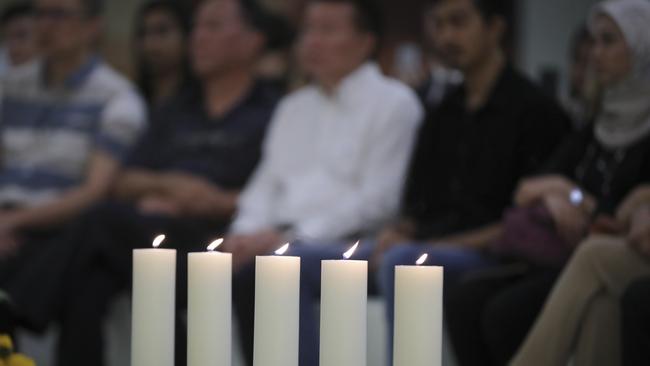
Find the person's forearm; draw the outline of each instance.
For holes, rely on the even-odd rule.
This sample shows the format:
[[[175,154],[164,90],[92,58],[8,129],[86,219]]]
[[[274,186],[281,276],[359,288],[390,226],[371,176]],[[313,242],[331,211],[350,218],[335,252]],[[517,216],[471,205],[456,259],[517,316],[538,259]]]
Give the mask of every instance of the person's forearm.
[[[502,226],[500,222],[474,230],[460,233],[441,238],[432,239],[430,242],[434,243],[448,243],[478,249],[487,247],[491,243],[498,239],[502,232]]]
[[[54,227],[65,223],[79,215],[83,211],[106,195],[107,190],[99,191],[95,191],[82,189],[69,192],[55,201],[39,207],[19,209],[14,212],[15,230],[40,229]]]
[[[163,175],[161,174],[150,171],[137,169],[131,169],[125,171],[119,175],[112,189],[112,193],[115,198],[126,201],[135,201],[145,196],[158,195],[156,194],[164,195],[164,188]]]
[[[219,196],[215,202],[211,210],[214,216],[221,218],[229,218],[233,217],[236,212],[237,208],[237,203],[239,195],[239,191],[223,191],[218,194]]]
[[[540,177],[527,179],[522,182],[515,195],[515,201],[520,206],[527,206],[538,202],[543,199],[546,194],[562,194],[568,196],[573,188],[577,185],[564,177],[557,175],[549,175]]]

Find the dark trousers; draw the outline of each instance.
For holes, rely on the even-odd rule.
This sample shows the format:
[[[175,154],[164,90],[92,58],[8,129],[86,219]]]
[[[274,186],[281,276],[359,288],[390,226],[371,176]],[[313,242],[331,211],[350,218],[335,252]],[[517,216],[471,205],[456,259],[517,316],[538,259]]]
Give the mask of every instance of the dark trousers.
[[[429,246],[421,244],[397,246],[384,253],[378,275],[380,291],[384,298],[388,333],[386,342],[388,364],[393,365],[394,302],[395,298],[395,267],[401,265],[413,265],[424,252],[428,254],[428,265],[444,266],[444,288],[445,294],[464,276],[469,272],[497,266],[497,259],[478,250],[467,248],[443,246]]]
[[[477,366],[506,365],[514,355],[532,326],[557,276],[555,271],[530,272],[527,268],[515,265],[475,273],[451,290],[445,302],[445,314],[449,333],[458,362],[461,366]]]
[[[286,254],[301,257],[300,290],[300,320],[299,333],[300,341],[299,366],[317,366],[319,362],[319,322],[315,307],[320,295],[321,273],[321,261],[329,259],[341,259],[344,252],[349,249],[350,243],[336,243],[308,244],[294,243]],[[253,365],[254,339],[254,328],[255,266],[253,262],[236,273],[233,279],[233,299],[239,327],[242,349],[247,365]],[[355,254],[353,259],[362,260],[368,260],[374,247],[374,242],[363,242]],[[373,278],[369,275],[369,290],[370,294],[376,293]]]
[[[622,299],[622,338],[623,364],[626,366],[647,365],[650,361],[650,278],[646,278],[635,282],[627,288]]]
[[[78,275],[73,264],[77,259],[79,249],[76,244],[67,240],[71,231],[69,227],[62,227],[55,230],[25,232],[20,235],[22,243],[14,255],[0,260],[0,287],[10,297],[12,305],[12,317],[15,317],[13,324],[38,332],[45,330],[60,313],[65,301],[63,294],[68,293],[72,284],[70,280]]]
[[[149,247],[155,235],[164,233],[168,236],[163,246],[177,249],[177,278],[176,365],[181,366],[186,364],[186,332],[183,314],[187,303],[187,253],[193,251],[203,251],[212,239],[223,231],[223,224],[211,222],[142,215],[131,205],[115,203],[105,203],[90,210],[77,225],[74,238],[82,254],[77,256],[74,266],[80,275],[73,281],[74,284],[66,294],[66,300],[60,316],[61,337],[58,349],[58,366],[100,366],[104,364],[103,335],[104,323],[109,306],[115,295],[130,289],[132,268],[132,249]]]

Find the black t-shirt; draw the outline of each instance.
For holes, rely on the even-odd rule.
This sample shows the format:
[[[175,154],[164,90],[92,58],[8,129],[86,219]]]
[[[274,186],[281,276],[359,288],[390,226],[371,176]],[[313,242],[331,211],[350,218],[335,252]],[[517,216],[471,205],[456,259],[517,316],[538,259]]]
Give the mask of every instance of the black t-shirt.
[[[130,166],[160,171],[178,171],[203,177],[225,189],[242,189],[260,159],[262,142],[268,125],[280,96],[274,89],[261,83],[257,83],[240,103],[219,118],[213,118],[206,114],[201,95],[194,90],[187,89],[152,112],[150,128],[136,148],[129,162]]]
[[[504,68],[485,105],[471,113],[466,109],[466,97],[463,85],[451,92],[437,109],[428,113],[427,119],[419,133],[419,139],[412,159],[403,206],[403,216],[413,219],[418,225],[418,238],[429,238],[477,228],[499,220],[505,208],[511,204],[513,192],[520,178],[538,171],[570,129],[570,121],[560,107],[535,86],[509,66]]]

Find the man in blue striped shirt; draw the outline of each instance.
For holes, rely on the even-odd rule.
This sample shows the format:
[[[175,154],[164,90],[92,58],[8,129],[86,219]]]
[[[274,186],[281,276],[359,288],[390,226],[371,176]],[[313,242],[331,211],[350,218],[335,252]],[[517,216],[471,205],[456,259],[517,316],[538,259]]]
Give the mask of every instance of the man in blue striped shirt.
[[[145,125],[145,107],[130,83],[95,56],[94,48],[101,29],[101,0],[38,0],[35,4],[37,30],[43,59],[34,64],[15,69],[3,79],[0,89],[0,153],[2,161],[0,168],[0,286],[13,298],[26,322],[34,327],[43,326],[42,322],[49,317],[42,304],[46,291],[36,291],[28,285],[37,265],[41,269],[45,257],[53,272],[38,280],[51,292],[59,287],[57,271],[65,271],[70,256],[63,253],[66,249],[49,244],[66,225],[107,194],[125,156]]]

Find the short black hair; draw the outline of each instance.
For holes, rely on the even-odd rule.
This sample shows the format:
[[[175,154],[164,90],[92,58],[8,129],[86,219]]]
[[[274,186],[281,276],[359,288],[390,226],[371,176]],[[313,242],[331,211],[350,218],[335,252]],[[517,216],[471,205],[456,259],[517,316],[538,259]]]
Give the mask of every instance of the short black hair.
[[[178,25],[184,35],[189,34],[191,29],[190,18],[188,9],[181,5],[177,1],[167,0],[149,0],[140,6],[135,17],[135,24],[136,32],[141,33],[145,17],[151,13],[161,11],[170,15]]]
[[[359,30],[370,33],[378,39],[382,38],[384,29],[383,28],[384,21],[381,9],[377,0],[311,0],[312,3],[333,3],[348,4],[353,6],[355,10],[355,24]]]
[[[497,17],[501,17],[506,21],[510,20],[512,15],[511,12],[512,10],[513,0],[471,0],[477,9],[484,20],[491,20]],[[430,7],[448,0],[434,0],[429,3]]]
[[[2,27],[14,20],[20,18],[28,17],[33,15],[33,8],[31,2],[23,1],[19,1],[21,2],[16,2],[6,7],[2,12],[0,16],[0,27]]]
[[[507,21],[509,20],[511,15],[510,12],[512,8],[512,0],[472,0],[484,19],[490,20],[496,17],[500,17]]]
[[[263,35],[266,39],[266,48],[273,50],[282,49],[291,45],[295,37],[295,30],[285,18],[268,10],[265,6],[261,5],[259,0],[234,0],[238,3],[242,21],[249,27]],[[195,7],[198,8],[205,4],[210,2],[210,0],[199,0]]]
[[[286,19],[278,15],[271,12],[266,8],[260,4],[258,0],[239,0],[240,8],[243,21],[250,27],[263,34],[266,38],[268,49],[281,49],[286,47],[293,42],[295,32]]]
[[[151,13],[161,11],[166,13],[173,18],[186,40],[189,35],[191,26],[190,23],[189,11],[177,1],[169,0],[149,0],[140,7],[135,18],[135,34],[136,38],[140,38],[143,34],[144,22],[145,18]],[[133,53],[134,57],[134,63],[136,67],[137,73],[136,83],[142,95],[150,105],[152,103],[153,95],[153,77],[150,69],[143,59],[140,50],[136,48]],[[184,85],[192,85],[194,81],[191,74],[187,52],[185,52],[182,67]]]

